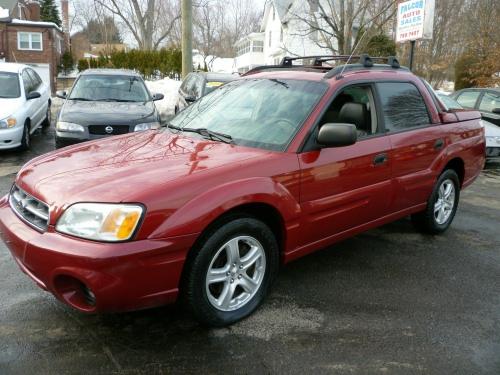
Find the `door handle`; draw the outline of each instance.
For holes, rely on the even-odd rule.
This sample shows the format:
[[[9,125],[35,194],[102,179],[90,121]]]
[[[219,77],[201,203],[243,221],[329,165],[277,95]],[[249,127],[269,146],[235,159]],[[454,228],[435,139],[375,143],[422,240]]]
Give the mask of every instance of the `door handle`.
[[[386,153],[382,153],[377,155],[376,155],[373,160],[373,165],[380,165],[386,163],[388,159],[388,157]]]
[[[435,141],[434,147],[437,151],[438,150],[442,149],[444,145],[444,143],[443,139],[439,139]]]

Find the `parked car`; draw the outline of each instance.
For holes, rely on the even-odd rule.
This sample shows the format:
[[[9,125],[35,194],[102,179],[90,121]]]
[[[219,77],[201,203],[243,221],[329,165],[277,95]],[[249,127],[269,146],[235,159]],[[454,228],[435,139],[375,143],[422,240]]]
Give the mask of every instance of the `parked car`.
[[[500,127],[500,88],[469,88],[457,91],[451,95],[451,98],[455,99],[459,104],[468,109],[475,109],[480,111],[483,119]]]
[[[177,113],[197,100],[211,92],[226,83],[237,79],[240,75],[234,74],[203,72],[192,72],[187,75],[183,81],[179,89],[177,103],[175,106],[175,113]]]
[[[5,149],[19,148],[23,150],[29,149],[31,144],[31,135],[40,127],[46,127],[50,126],[51,116],[51,109],[50,88],[33,69],[25,65],[13,63],[0,63],[0,150]]]
[[[494,124],[484,120],[481,121],[485,129],[486,149],[486,157],[491,158],[500,156],[500,127],[495,125]],[[449,109],[463,109],[463,107],[456,101],[449,96],[442,94],[438,94],[438,96]]]
[[[484,129],[480,124],[479,111],[448,112],[419,78],[390,58],[391,64],[374,64],[365,56],[358,63],[332,68],[319,65],[303,66],[284,61],[282,67],[262,67],[198,100],[174,117],[166,128],[109,138],[56,151],[27,163],[18,173],[10,193],[0,200],[0,233],[21,269],[42,287],[67,304],[83,312],[125,311],[171,303],[183,294],[188,307],[202,323],[215,326],[229,325],[251,314],[263,301],[281,265],[371,228],[411,215],[416,227],[434,235],[444,232],[451,224],[456,213],[461,190],[470,185],[480,173],[485,161]]]
[[[157,94],[151,95],[140,75],[132,71],[115,69],[93,69],[82,72],[77,78],[69,93],[65,91],[58,91],[57,96],[65,100],[57,118],[55,139],[57,148],[103,137],[157,128],[161,126],[160,114],[153,102],[164,98],[163,94]]]

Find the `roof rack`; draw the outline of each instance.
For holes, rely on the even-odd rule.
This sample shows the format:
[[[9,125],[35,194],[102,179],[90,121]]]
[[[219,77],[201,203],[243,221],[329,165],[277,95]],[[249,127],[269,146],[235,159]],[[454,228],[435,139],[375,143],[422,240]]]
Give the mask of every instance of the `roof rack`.
[[[371,57],[367,54],[355,55],[357,56],[339,55],[323,55],[292,57],[284,57],[279,65],[267,65],[255,67],[242,75],[250,75],[265,70],[271,70],[290,69],[308,71],[322,71],[326,72],[324,78],[328,79],[333,77],[342,78],[341,74],[345,71],[350,71],[364,69],[368,68],[373,69],[387,70],[388,68],[393,69],[398,69],[409,70],[405,67],[402,67],[395,56],[383,57]],[[312,60],[312,63],[305,65],[294,65],[293,62],[298,60]],[[335,61],[346,61],[346,64],[334,66],[324,64]],[[381,61],[382,63],[375,64],[374,61]],[[350,64],[351,61],[358,62]]]

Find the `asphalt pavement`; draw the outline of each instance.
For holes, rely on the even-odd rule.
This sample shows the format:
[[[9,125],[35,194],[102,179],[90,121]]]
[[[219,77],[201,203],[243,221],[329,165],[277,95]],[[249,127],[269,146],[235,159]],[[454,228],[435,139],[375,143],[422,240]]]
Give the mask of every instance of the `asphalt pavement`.
[[[428,236],[417,233],[407,218],[373,230],[291,263],[282,269],[270,296],[259,310],[249,318],[229,328],[209,329],[201,327],[177,305],[124,314],[85,315],[61,304],[50,294],[41,290],[18,268],[4,244],[0,242],[0,374],[260,374],[491,374],[500,375],[500,162],[492,162],[474,184],[462,193],[459,210],[451,228],[442,236]],[[37,131],[33,138],[33,149],[29,152],[0,152],[0,195],[7,193],[19,168],[29,159],[54,149],[53,129],[45,132]]]

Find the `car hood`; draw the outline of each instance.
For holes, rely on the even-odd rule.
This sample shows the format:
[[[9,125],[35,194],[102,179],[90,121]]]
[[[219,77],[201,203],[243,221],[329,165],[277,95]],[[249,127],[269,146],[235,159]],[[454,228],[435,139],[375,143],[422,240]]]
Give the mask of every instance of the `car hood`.
[[[500,127],[493,124],[487,121],[483,120],[481,120],[485,128],[485,136],[488,137],[500,137]]]
[[[9,116],[14,114],[17,110],[21,102],[21,98],[0,98],[0,120],[1,120]]]
[[[110,102],[88,101],[66,100],[61,110],[59,117],[59,121],[72,122],[83,125],[98,124],[113,124],[119,122],[126,122],[145,119],[155,114],[155,107],[153,102]]]
[[[66,148],[38,157],[23,167],[17,176],[17,182],[20,187],[48,203],[55,212],[76,202],[138,202],[146,204],[148,199],[161,189],[163,195],[169,188],[169,183],[182,190],[182,180],[228,165],[239,167],[241,161],[268,154],[267,151],[228,144],[199,138],[173,134],[165,129],[155,131],[148,131],[113,137]]]

